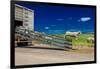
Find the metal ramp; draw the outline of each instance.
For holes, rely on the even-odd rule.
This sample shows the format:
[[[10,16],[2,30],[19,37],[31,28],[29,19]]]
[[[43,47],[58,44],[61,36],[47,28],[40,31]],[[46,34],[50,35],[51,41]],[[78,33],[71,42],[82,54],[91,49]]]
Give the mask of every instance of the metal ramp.
[[[56,46],[60,48],[66,48],[64,49],[68,48],[66,49],[72,49],[72,42],[67,41],[63,39],[57,38],[53,38],[45,34],[46,33],[35,32],[28,30],[23,27],[18,27],[17,29],[16,27],[15,33],[20,35],[23,39],[30,40],[30,41],[35,40],[41,41],[41,43],[48,44],[53,45],[51,46]]]

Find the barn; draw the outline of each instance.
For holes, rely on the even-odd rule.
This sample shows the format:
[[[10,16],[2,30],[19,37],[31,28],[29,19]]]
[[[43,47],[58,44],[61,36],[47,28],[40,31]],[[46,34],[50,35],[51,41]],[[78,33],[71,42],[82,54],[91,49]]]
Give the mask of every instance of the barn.
[[[34,11],[30,9],[17,4],[15,4],[15,21],[14,19],[15,24],[15,28],[20,26],[24,26],[26,29],[30,30],[34,30],[34,25],[33,27],[34,23]]]

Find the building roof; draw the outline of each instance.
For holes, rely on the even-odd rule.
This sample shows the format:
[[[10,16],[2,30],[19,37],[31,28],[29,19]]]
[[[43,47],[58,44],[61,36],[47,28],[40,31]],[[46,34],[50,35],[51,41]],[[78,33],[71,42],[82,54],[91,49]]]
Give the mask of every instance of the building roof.
[[[32,12],[34,11],[26,7],[16,4],[15,5],[15,6],[28,10]]]

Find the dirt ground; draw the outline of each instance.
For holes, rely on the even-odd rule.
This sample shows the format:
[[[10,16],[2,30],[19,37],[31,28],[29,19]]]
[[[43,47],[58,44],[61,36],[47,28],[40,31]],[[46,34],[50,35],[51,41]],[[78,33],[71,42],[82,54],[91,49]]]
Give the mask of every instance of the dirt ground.
[[[92,47],[88,48],[83,47],[85,48],[81,48],[77,49],[79,48],[74,48],[74,50],[66,50],[55,48],[51,47],[53,48],[47,47],[44,45],[44,48],[43,45],[33,45],[35,46],[20,47],[16,47],[15,50],[15,65],[29,65],[40,64],[55,63],[62,63],[67,62],[65,63],[71,62],[75,62],[90,61],[94,61],[94,48],[90,48]]]

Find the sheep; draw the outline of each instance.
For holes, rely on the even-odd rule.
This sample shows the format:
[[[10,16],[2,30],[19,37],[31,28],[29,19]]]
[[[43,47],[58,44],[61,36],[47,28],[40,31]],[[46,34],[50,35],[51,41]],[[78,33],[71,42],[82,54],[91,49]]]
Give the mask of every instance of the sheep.
[[[65,35],[74,37],[78,37],[79,34],[81,34],[81,32],[71,32],[69,31],[65,33]]]
[[[88,39],[87,37],[87,42],[91,42],[94,43],[94,38],[93,37],[89,37]]]

